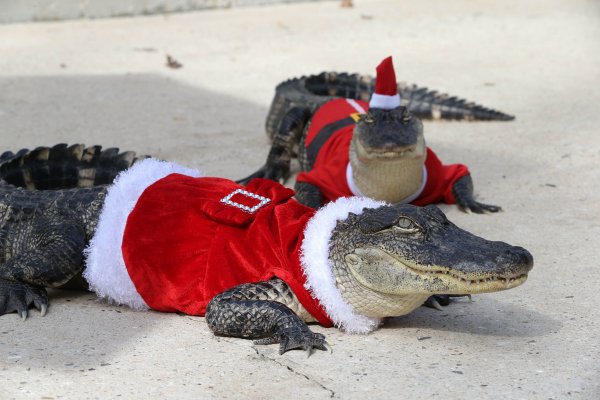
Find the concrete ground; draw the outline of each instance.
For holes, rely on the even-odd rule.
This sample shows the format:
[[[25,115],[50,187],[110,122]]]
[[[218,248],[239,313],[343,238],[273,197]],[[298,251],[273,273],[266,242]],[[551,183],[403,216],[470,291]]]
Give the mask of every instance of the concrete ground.
[[[504,206],[498,215],[467,215],[448,205],[442,208],[455,223],[482,236],[524,246],[534,254],[536,265],[524,286],[505,292],[475,296],[472,302],[458,301],[441,312],[422,308],[405,317],[389,319],[383,328],[367,336],[349,336],[335,329],[313,328],[327,336],[334,353],[319,352],[307,359],[303,352],[277,353],[277,346],[255,346],[248,340],[213,337],[202,318],[152,312],[141,313],[99,302],[89,293],[53,291],[48,315],[42,318],[36,310],[25,323],[12,314],[0,318],[0,399],[164,398],[249,399],[273,398],[410,399],[600,399],[600,335],[598,299],[598,238],[600,234],[600,91],[600,3],[589,0],[434,1],[354,0],[354,8],[341,8],[337,2],[285,5],[134,18],[0,26],[0,136],[3,149],[78,142],[131,149],[203,169],[207,174],[238,178],[262,165],[269,146],[262,128],[275,85],[288,77],[331,70],[371,73],[384,56],[394,55],[398,78],[445,91],[518,116],[514,122],[482,123],[426,122],[426,140],[444,161],[469,164],[480,200]],[[164,66],[167,53],[184,66],[176,70]]]

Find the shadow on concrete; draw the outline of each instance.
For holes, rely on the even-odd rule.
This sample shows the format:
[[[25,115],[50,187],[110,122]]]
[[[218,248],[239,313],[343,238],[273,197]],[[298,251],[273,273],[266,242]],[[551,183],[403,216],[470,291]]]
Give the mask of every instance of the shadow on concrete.
[[[453,332],[461,332],[480,335],[504,337],[539,337],[554,333],[562,328],[563,323],[546,315],[527,308],[526,304],[520,305],[509,304],[492,298],[481,300],[475,295],[472,302],[461,300],[453,302],[442,311],[422,307],[410,314],[402,317],[386,319],[383,329],[420,328]]]
[[[268,146],[264,129],[267,107],[183,83],[164,76],[148,74],[128,74],[122,75],[0,77],[0,135],[3,149],[29,148],[61,142],[71,143],[100,144],[106,147],[120,147],[201,168],[208,174],[237,178],[260,166],[267,154]]]

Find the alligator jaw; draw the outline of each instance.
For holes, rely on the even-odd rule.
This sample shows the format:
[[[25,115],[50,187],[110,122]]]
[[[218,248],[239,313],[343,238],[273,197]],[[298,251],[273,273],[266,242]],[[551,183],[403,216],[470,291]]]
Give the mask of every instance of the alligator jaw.
[[[377,292],[390,295],[425,294],[475,294],[493,292],[509,289],[520,285],[526,281],[528,268],[524,267],[516,274],[505,273],[481,272],[468,274],[455,269],[439,266],[420,266],[401,257],[376,248],[367,248],[363,249],[356,249],[354,253],[346,257],[348,268],[354,278],[362,285]]]
[[[426,270],[409,266],[405,261],[401,263],[416,274],[425,279],[434,280],[440,280],[450,288],[454,287],[458,287],[458,291],[443,290],[436,294],[442,294],[443,291],[446,294],[475,294],[493,292],[514,288],[522,284],[527,280],[528,274],[524,273],[517,275],[502,275],[486,274],[467,276],[456,271],[452,271],[446,268],[432,266],[430,270]]]
[[[355,145],[357,157],[361,162],[378,161],[396,161],[404,159],[411,159],[422,158],[425,153],[425,143],[422,135],[416,143],[408,145],[386,146],[382,148],[377,148],[369,147],[358,138],[355,141]]]

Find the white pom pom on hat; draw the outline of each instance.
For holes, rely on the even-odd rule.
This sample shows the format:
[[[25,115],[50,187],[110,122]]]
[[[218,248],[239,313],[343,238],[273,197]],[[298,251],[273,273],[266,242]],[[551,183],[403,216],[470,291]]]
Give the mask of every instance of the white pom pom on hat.
[[[370,100],[369,105],[370,108],[393,109],[400,106],[400,97],[398,93],[395,73],[391,55],[382,61],[376,68],[377,72],[375,87],[375,90]]]

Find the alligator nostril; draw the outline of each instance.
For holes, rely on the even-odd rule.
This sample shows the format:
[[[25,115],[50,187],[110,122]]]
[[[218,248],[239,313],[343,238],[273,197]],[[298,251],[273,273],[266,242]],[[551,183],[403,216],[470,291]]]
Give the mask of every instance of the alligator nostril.
[[[516,259],[517,259],[520,264],[527,265],[528,267],[532,267],[534,262],[533,257],[529,251],[522,247],[517,246],[512,248],[511,252]]]

